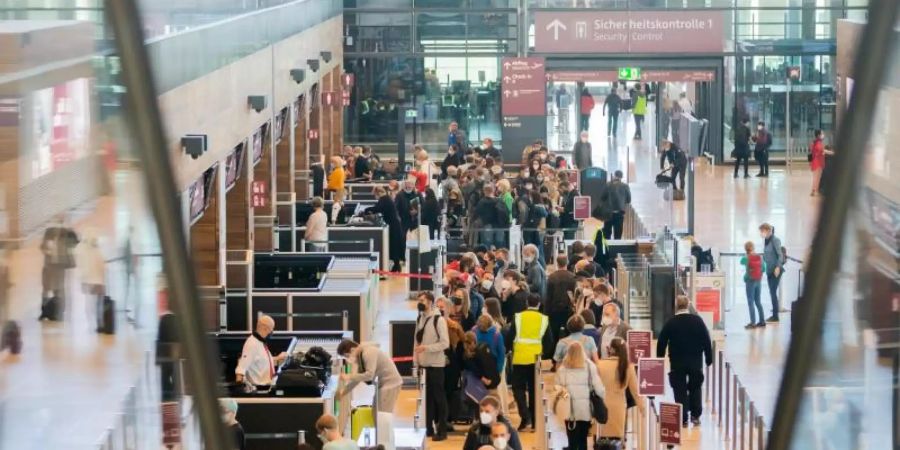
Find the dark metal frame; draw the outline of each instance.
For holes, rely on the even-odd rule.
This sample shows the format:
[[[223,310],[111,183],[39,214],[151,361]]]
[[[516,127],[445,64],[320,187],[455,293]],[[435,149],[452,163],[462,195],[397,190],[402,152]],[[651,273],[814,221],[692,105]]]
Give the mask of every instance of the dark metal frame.
[[[869,7],[869,21],[857,47],[865,50],[857,52],[854,72],[857,83],[844,120],[840,124],[836,144],[837,152],[832,163],[838,172],[833,178],[827,201],[822,203],[815,236],[811,248],[818,249],[811,261],[801,300],[804,303],[805,318],[794,328],[777,401],[767,448],[771,450],[788,450],[792,444],[799,411],[805,392],[805,387],[821,347],[822,329],[834,275],[838,269],[848,216],[859,194],[863,172],[863,164],[872,126],[872,117],[882,83],[885,79],[894,41],[892,37],[900,6],[896,0],[871,0]]]

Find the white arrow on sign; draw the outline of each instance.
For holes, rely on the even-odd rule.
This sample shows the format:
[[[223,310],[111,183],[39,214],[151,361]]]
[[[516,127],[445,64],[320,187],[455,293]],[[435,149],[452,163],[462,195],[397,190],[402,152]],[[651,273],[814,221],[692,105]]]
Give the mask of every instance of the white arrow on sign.
[[[507,62],[504,63],[504,68],[509,69],[509,68],[511,65],[511,63],[507,61]]]
[[[504,90],[504,95],[507,99],[510,95],[512,93],[508,90]]]
[[[559,40],[559,33],[560,29],[565,30],[567,29],[566,25],[562,23],[559,19],[555,19],[546,26],[546,30],[550,30],[553,29],[554,35],[554,40]]]

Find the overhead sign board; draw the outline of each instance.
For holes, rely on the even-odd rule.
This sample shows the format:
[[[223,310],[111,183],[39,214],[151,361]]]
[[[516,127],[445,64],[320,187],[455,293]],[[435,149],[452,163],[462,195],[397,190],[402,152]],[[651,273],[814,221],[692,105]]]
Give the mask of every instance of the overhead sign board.
[[[541,53],[721,53],[724,48],[724,13],[720,11],[595,11],[559,12],[543,11],[535,13],[535,51]]]
[[[663,396],[665,393],[665,360],[662,358],[642,358],[638,360],[638,390],[640,395],[649,396]]]
[[[711,81],[715,80],[715,72],[711,70],[640,70],[639,80],[646,82],[677,82],[700,81]],[[623,79],[618,71],[614,70],[594,70],[592,71],[558,71],[548,72],[546,77],[548,81],[559,82],[607,82],[618,81]]]
[[[530,57],[528,58],[503,58],[502,65],[501,101],[503,115],[545,115],[545,94],[546,84],[544,58]]]

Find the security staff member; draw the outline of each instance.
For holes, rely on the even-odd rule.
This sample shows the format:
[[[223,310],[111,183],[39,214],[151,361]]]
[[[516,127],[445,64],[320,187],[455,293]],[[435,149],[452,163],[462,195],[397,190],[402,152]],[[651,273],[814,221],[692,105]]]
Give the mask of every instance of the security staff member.
[[[550,321],[548,317],[540,312],[541,296],[533,293],[527,296],[527,309],[514,315],[514,320],[510,332],[510,337],[513,343],[512,366],[512,378],[511,382],[521,421],[518,427],[518,431],[522,431],[529,426],[533,426],[535,414],[535,400],[534,396],[536,359],[538,355],[544,356],[553,345],[552,335],[548,330]],[[526,401],[526,392],[528,396]]]
[[[242,354],[235,371],[237,384],[246,382],[255,386],[264,386],[271,385],[276,371],[276,365],[280,364],[288,356],[285,352],[273,357],[267,345],[267,339],[274,330],[275,326],[274,320],[268,315],[259,316],[255,332],[247,338],[243,347]]]
[[[434,306],[434,297],[432,293],[427,291],[421,291],[417,296],[419,316],[416,322],[414,341],[414,355],[417,366],[425,369],[426,381],[426,435],[432,437],[433,442],[446,440],[447,436],[448,403],[445,388],[444,368],[448,362],[445,352],[449,347],[449,334],[447,322],[441,315],[439,309]]]
[[[379,412],[393,413],[402,383],[402,379],[396,366],[389,356],[373,343],[364,343],[360,344],[350,339],[343,339],[337,348],[337,354],[356,365],[356,373],[344,373],[340,375],[341,380],[347,383],[342,393],[343,396],[352,391],[359,382],[371,382],[377,377],[379,382],[378,389],[378,403],[377,408]]]
[[[662,142],[660,161],[660,169],[663,170],[667,160],[672,169],[671,177],[673,189],[678,189],[684,192],[685,184],[685,175],[687,168],[688,160],[684,151],[672,142],[664,139]],[[679,186],[676,186],[676,178],[678,176]]]

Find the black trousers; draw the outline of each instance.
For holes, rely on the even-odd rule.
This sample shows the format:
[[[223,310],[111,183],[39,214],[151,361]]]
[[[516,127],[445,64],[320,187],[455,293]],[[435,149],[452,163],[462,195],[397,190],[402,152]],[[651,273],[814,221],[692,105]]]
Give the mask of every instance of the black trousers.
[[[587,131],[589,127],[589,124],[590,114],[585,115],[583,114],[581,115],[580,116],[580,129],[583,131]]]
[[[518,411],[521,418],[521,423],[532,423],[535,416],[535,364],[528,365],[512,365],[512,372],[511,383]]]
[[[684,191],[685,187],[685,180],[686,166],[673,166],[672,173],[672,181],[673,189]],[[678,180],[678,185],[676,185],[676,177]]]
[[[610,112],[607,117],[607,121],[608,135],[617,136],[617,131],[619,112],[617,111],[614,113]]]
[[[607,239],[621,239],[623,234],[623,228],[625,212],[623,211],[617,211],[612,213],[612,214],[608,220],[604,222],[603,232]]]
[[[760,151],[756,152],[755,156],[756,160],[759,165],[760,169],[759,174],[766,176],[769,174],[769,156],[767,151]]]
[[[772,307],[772,315],[777,317],[780,310],[780,307],[778,295],[778,289],[780,282],[781,275],[783,275],[783,270],[777,277],[772,273],[766,273],[767,281]]]
[[[702,386],[704,379],[703,370],[677,369],[669,372],[669,378],[670,384],[673,390],[675,401],[682,405],[682,420],[687,422],[690,412],[690,417],[697,418],[701,417],[703,404],[702,393]]]
[[[735,155],[736,159],[734,169],[734,177],[737,177],[742,160],[743,162],[744,176],[749,176],[748,172],[749,168],[749,151],[738,149]]]
[[[565,330],[566,323],[571,316],[571,312],[567,311],[555,312],[549,314],[549,325],[552,333],[553,345],[554,349],[559,340],[568,335],[568,334]]]
[[[588,450],[587,440],[589,431],[591,427],[591,421],[574,421],[574,430],[571,422],[566,422],[566,431],[569,443],[567,450]]]
[[[447,431],[447,423],[448,409],[447,396],[444,385],[445,379],[443,367],[425,367],[426,379],[426,432],[427,436],[439,435],[440,436],[446,435]]]
[[[636,128],[634,137],[638,138],[642,138],[642,124],[644,120],[644,116],[635,114],[634,116],[634,120]]]

